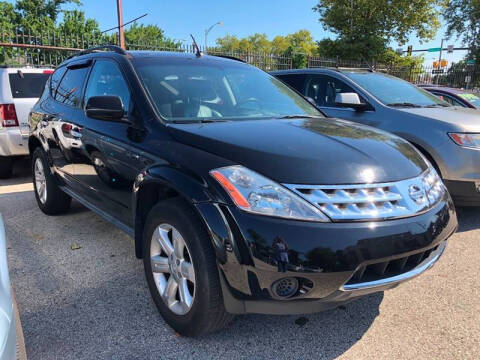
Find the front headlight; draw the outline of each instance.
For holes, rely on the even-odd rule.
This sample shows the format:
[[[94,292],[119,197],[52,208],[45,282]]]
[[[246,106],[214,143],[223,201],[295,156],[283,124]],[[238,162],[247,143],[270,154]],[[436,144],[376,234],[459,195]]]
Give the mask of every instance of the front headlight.
[[[444,193],[446,189],[440,177],[432,166],[424,174],[422,180],[424,187],[428,203],[430,207],[434,205],[440,200]]]
[[[476,148],[480,148],[480,133],[448,133],[449,137],[458,145],[463,147]]]
[[[326,215],[309,203],[281,185],[239,165],[215,169],[210,172],[211,176],[226,190],[237,207],[247,212],[284,218],[301,220],[327,222],[330,221]]]

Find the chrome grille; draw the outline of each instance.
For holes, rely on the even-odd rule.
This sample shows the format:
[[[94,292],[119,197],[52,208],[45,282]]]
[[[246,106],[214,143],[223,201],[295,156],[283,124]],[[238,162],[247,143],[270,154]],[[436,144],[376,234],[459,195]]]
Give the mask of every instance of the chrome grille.
[[[338,185],[302,185],[282,184],[311,203],[335,221],[343,221],[380,220],[384,219],[411,216],[427,209],[435,204],[440,198],[444,191],[444,185],[434,172],[435,184],[431,185],[432,170],[427,170],[426,172],[415,178],[395,182],[374,184]]]

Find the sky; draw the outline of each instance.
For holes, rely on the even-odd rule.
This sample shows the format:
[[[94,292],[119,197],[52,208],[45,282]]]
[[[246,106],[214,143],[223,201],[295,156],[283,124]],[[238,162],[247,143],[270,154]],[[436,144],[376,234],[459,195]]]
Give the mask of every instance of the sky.
[[[218,37],[222,37],[228,34],[243,37],[256,33],[265,33],[271,40],[277,35],[286,35],[302,29],[310,30],[315,40],[320,40],[326,37],[334,38],[333,34],[325,31],[318,19],[318,14],[311,10],[316,4],[317,0],[278,0],[272,1],[246,0],[123,0],[124,23],[143,14],[148,13],[139,23],[156,24],[165,31],[166,36],[179,40],[186,40],[190,44],[190,32],[194,35],[199,44],[204,44],[204,31],[211,25],[221,21],[223,26],[217,26],[209,33],[208,44],[213,45]],[[82,0],[84,10],[87,16],[97,20],[102,30],[117,26],[116,0]],[[444,35],[445,28],[441,28],[435,39],[421,44],[415,35],[411,36],[409,42],[403,46],[404,51],[410,43],[414,49],[422,48],[440,47],[441,40]],[[456,51],[452,54],[446,54],[442,57],[452,62],[461,60],[465,55],[465,51]],[[425,65],[430,64],[440,53],[425,53]],[[461,47],[461,42],[453,40],[444,42],[444,47],[450,44]],[[391,46],[395,49],[399,46],[392,42]]]

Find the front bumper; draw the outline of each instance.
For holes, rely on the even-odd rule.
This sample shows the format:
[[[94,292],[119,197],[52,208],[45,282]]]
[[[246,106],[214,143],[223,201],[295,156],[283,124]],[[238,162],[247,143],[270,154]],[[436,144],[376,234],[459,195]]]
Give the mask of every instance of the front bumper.
[[[446,239],[455,232],[458,225],[454,207],[449,195],[445,194],[441,202],[424,214],[402,219],[375,222],[315,223],[285,220],[248,214],[232,207],[216,206],[220,213],[227,230],[219,230],[220,221],[212,222],[212,215],[203,216],[216,240],[215,247],[217,252],[226,308],[233,313],[256,313],[295,314],[321,311],[370,293],[389,289],[424,272],[439,259],[446,245]],[[377,278],[362,275],[359,280],[353,280],[364,269],[381,267],[385,264],[397,264],[407,258],[419,261],[404,271],[395,273],[390,277],[384,268],[384,275]],[[293,277],[305,285],[295,295],[288,298],[280,298],[274,291],[272,286],[277,281],[286,277]],[[273,246],[274,240],[281,237],[289,247],[286,271],[280,270]],[[199,207],[201,214],[206,209],[209,205],[204,204]],[[225,252],[220,251],[222,237]]]
[[[445,180],[444,182],[450,193],[456,205],[461,206],[480,206],[480,178],[475,181],[457,181]]]
[[[22,134],[19,127],[13,128],[4,128],[0,129],[0,156],[23,156],[28,155],[28,135]]]

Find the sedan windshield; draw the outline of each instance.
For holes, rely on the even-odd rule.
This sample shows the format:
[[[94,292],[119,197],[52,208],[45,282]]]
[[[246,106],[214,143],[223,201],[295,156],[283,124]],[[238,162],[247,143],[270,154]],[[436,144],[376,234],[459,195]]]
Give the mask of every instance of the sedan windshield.
[[[417,87],[406,81],[389,75],[377,73],[369,73],[352,72],[344,74],[347,76],[386,105],[396,107],[431,107],[442,106],[447,107],[449,104],[426,91]]]
[[[172,121],[207,121],[283,117],[323,117],[320,112],[307,101],[280,81],[266,73],[254,67],[240,62],[211,58],[184,58],[158,57],[142,58],[133,59],[134,66],[151,100],[158,112],[164,119]]]

